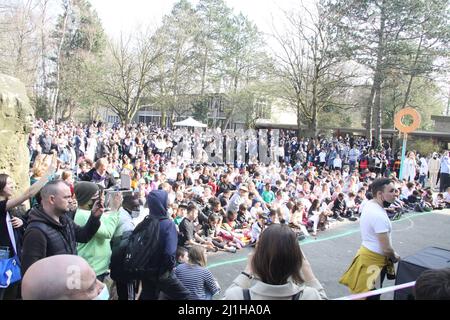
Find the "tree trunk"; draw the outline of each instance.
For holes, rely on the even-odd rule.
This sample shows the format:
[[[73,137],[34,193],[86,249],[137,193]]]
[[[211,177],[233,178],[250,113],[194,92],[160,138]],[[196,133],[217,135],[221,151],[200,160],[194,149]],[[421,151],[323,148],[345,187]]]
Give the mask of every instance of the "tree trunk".
[[[402,105],[402,109],[405,108],[408,102],[413,80],[415,76],[415,71],[414,71],[417,64],[418,59],[420,54],[421,47],[423,40],[423,33],[420,38],[420,39],[413,66],[412,66],[410,78],[409,80],[407,89],[405,95],[404,101]]]
[[[300,102],[298,97],[297,99],[297,104],[296,108],[297,112],[297,138],[300,139],[301,137],[301,107]]]
[[[163,129],[165,127],[166,119],[166,112],[163,107],[162,109],[161,107],[161,120],[160,125]]]
[[[375,83],[372,84],[371,92],[369,98],[367,107],[366,122],[366,126],[367,130],[366,132],[366,136],[370,143],[372,141],[373,127],[373,112],[375,93]]]
[[[54,99],[52,107],[52,110],[54,110],[54,121],[56,124],[57,120],[57,108],[59,96],[59,84],[60,80],[61,58],[61,54],[62,48],[65,38],[67,23],[68,18],[70,9],[70,0],[67,2],[67,6],[64,14],[64,18],[61,38],[60,41],[58,48],[56,60],[56,75],[55,86],[56,86],[54,95]]]
[[[381,88],[384,81],[384,68],[383,64],[384,52],[384,38],[385,24],[386,20],[385,13],[384,3],[382,3],[381,8],[380,27],[378,40],[377,57],[376,68],[374,78],[375,99],[374,110],[373,110],[376,115],[375,136],[375,141],[372,147],[376,148],[382,142],[381,137],[382,116],[381,97]]]
[[[380,87],[381,88],[377,88],[377,90],[375,98],[376,121],[374,142],[374,148],[377,148],[382,145],[382,132],[381,134],[382,126],[382,109],[381,104],[382,88]]]
[[[310,129],[313,136],[314,137],[316,137],[317,133],[317,126],[318,118],[317,120],[318,115],[317,104],[317,86],[319,75],[318,73],[319,71],[317,66],[314,71],[313,87],[312,94],[312,116]]]
[[[46,33],[44,30],[45,26],[46,12],[48,0],[45,1],[43,1],[43,4],[41,20],[41,54],[42,82],[42,90],[41,94],[44,101],[48,102],[48,97],[47,93],[48,87],[47,83],[48,83],[47,77],[46,58],[47,51],[46,50]],[[48,107],[47,105],[46,108]]]
[[[203,62],[202,69],[202,74],[201,87],[200,96],[202,99],[204,94],[205,88],[206,77],[207,61],[208,53],[208,49],[206,46],[205,50]]]
[[[446,116],[450,116],[450,90],[449,92],[447,104]]]

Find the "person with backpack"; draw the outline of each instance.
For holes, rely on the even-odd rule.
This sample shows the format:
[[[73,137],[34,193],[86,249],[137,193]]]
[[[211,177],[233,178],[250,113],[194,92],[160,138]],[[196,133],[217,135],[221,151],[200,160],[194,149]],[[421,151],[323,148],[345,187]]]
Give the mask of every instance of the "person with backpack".
[[[290,229],[288,225],[282,224],[275,224],[267,227],[261,235],[253,255],[249,257],[246,269],[235,279],[232,284],[225,292],[225,300],[325,300],[327,297],[323,287],[315,276],[308,261],[300,249],[295,232]]]
[[[168,299],[179,300],[184,300],[188,299],[190,293],[176,277],[174,273],[174,269],[176,265],[177,233],[174,222],[168,219],[167,211],[168,203],[168,193],[164,190],[155,190],[150,192],[147,198],[147,202],[150,214],[144,220],[134,231],[132,237],[137,234],[147,235],[150,243],[157,243],[153,248],[142,248],[138,247],[136,253],[136,261],[140,261],[139,256],[144,255],[148,256],[146,263],[143,267],[147,270],[138,280],[142,280],[142,291],[139,300],[157,300],[161,291]],[[155,228],[141,228],[153,219],[159,222]],[[125,259],[125,267],[129,261]],[[156,233],[156,239],[151,235]]]
[[[140,208],[139,197],[137,193],[125,195],[123,198],[122,206],[119,210],[119,222],[111,240],[111,248],[112,254],[120,250],[122,239],[126,239],[131,234],[135,228],[135,223],[134,219],[138,217],[140,212]],[[119,275],[116,280],[116,266],[111,263],[110,266],[111,276],[115,281],[117,290],[118,300],[128,300],[129,296],[128,287],[128,282],[120,279],[121,267],[118,268]],[[111,256],[111,260],[113,259],[113,255]]]

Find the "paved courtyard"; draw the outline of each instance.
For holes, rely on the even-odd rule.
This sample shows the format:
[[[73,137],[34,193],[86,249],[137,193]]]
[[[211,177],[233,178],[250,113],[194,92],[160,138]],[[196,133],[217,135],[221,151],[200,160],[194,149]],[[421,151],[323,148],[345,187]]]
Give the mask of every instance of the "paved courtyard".
[[[325,288],[327,294],[330,299],[346,296],[350,293],[345,286],[339,284],[338,280],[348,267],[360,245],[361,241],[358,222],[336,223],[332,229],[320,232],[316,238],[310,237],[301,242],[301,247],[310,261],[315,274]],[[404,215],[399,221],[393,221],[393,232],[392,239],[394,247],[401,257],[409,256],[428,246],[435,246],[450,250],[450,209],[420,213],[411,213]],[[222,291],[218,298],[222,298],[224,292],[234,279],[245,267],[248,254],[252,248],[246,248],[235,254],[221,252],[208,257],[208,266],[220,284]],[[394,285],[394,280],[385,280],[383,287]],[[381,299],[392,299],[393,294],[384,294]]]

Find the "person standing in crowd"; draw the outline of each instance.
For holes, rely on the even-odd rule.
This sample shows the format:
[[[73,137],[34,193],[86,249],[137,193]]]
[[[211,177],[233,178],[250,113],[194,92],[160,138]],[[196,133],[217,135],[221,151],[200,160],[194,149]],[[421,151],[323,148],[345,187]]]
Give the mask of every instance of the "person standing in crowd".
[[[51,137],[50,132],[47,128],[44,133],[40,136],[39,140],[39,144],[41,148],[43,154],[49,154],[51,153],[52,139],[52,135]]]
[[[438,176],[440,168],[440,164],[441,162],[436,152],[434,152],[428,163],[429,174],[430,182],[430,186],[432,190],[436,190],[437,188],[437,184]]]
[[[78,243],[77,246],[78,255],[84,258],[89,263],[96,273],[98,279],[102,282],[108,274],[108,270],[112,251],[110,243],[119,222],[119,209],[121,205],[122,199],[121,193],[114,193],[111,200],[111,211],[102,215],[100,219],[101,224],[94,236],[88,243]],[[100,198],[100,192],[99,188],[95,183],[82,181],[75,185],[75,194],[78,204],[78,208],[73,221],[82,228],[89,220],[94,203]]]
[[[47,182],[50,176],[54,175],[55,165],[55,157],[53,157],[52,162],[43,177],[35,183],[21,195],[13,197],[14,180],[9,175],[5,174],[0,174],[0,243],[2,258],[7,259],[14,257],[16,254],[21,260],[21,250],[23,231],[23,222],[21,218],[12,216],[8,211],[21,205],[26,201],[34,197]],[[7,288],[0,288],[0,300],[7,299],[14,299],[18,298],[18,290],[21,282],[10,284]]]
[[[428,165],[426,160],[424,156],[421,156],[419,162],[420,162],[419,177],[419,183],[421,183],[422,187],[425,188],[426,180],[428,173]]]
[[[449,151],[446,151],[443,156],[441,160],[440,171],[440,175],[439,180],[440,178],[440,184],[439,191],[441,192],[445,192],[446,190],[450,185],[450,162]]]
[[[94,235],[100,226],[100,218],[103,213],[103,200],[99,199],[94,203],[89,220],[83,228],[75,224],[67,215],[72,203],[72,197],[69,186],[64,182],[60,180],[56,180],[47,183],[41,190],[41,206],[32,208],[29,215],[28,224],[24,237],[22,255],[22,273],[24,274],[29,267],[38,260],[51,256],[61,254],[77,254],[76,243],[78,242],[87,243]]]
[[[83,181],[88,181],[93,182],[104,188],[109,189],[115,185],[115,180],[113,176],[107,170],[109,163],[106,158],[102,158],[95,161],[95,166],[84,175],[81,179]]]
[[[392,228],[391,222],[384,208],[395,200],[395,188],[393,183],[390,179],[382,178],[374,181],[371,186],[371,191],[373,195],[373,199],[367,202],[363,207],[360,219],[360,227],[362,240],[362,244],[351,264],[351,265],[342,277],[339,282],[348,287],[352,293],[360,293],[369,291],[374,289],[376,280],[378,277],[381,288],[386,273],[390,277],[395,273],[393,264],[399,261],[400,258],[392,246],[391,236]],[[373,284],[369,280],[369,278],[374,278]]]
[[[122,206],[119,210],[119,222],[112,238],[111,242],[112,252],[117,252],[121,244],[122,237],[126,237],[131,234],[134,229],[135,229],[136,223],[134,219],[138,218],[140,214],[140,208],[139,195],[137,193],[133,194],[125,195],[123,198]],[[116,284],[118,299],[121,300],[128,300],[129,297],[128,292],[128,283],[120,279],[120,266],[113,265],[113,262],[110,266],[111,274],[112,278],[116,271],[115,269],[117,268],[119,274],[118,277],[114,278]]]
[[[154,300],[158,299],[161,291],[168,299],[181,300],[188,299],[190,293],[176,277],[174,273],[174,269],[176,265],[177,235],[175,224],[167,218],[168,195],[166,191],[162,190],[154,190],[148,195],[147,202],[150,211],[150,215],[160,219],[159,238],[159,249],[156,255],[156,259],[150,262],[149,268],[160,271],[151,278],[140,279],[142,282],[142,292],[139,298],[141,300]]]
[[[211,300],[213,296],[220,292],[220,287],[217,281],[212,274],[206,267],[207,263],[206,251],[205,248],[198,246],[192,246],[189,250],[188,255],[189,259],[187,263],[183,263],[177,266],[175,273],[176,276],[180,281],[189,291],[189,300]]]
[[[249,257],[245,270],[235,279],[230,287],[225,291],[225,300],[320,300],[327,299],[324,289],[313,273],[311,266],[301,250],[295,232],[291,230],[289,226],[282,224],[275,224],[266,228],[260,237],[253,255]]]
[[[416,174],[417,163],[416,160],[415,153],[411,151],[403,164],[402,163],[403,167],[402,177],[400,177],[400,179],[404,179],[408,182],[414,182]]]
[[[357,167],[357,163],[359,158],[360,153],[358,149],[353,145],[352,145],[351,149],[350,149],[348,157],[350,169],[349,171],[352,172]]]

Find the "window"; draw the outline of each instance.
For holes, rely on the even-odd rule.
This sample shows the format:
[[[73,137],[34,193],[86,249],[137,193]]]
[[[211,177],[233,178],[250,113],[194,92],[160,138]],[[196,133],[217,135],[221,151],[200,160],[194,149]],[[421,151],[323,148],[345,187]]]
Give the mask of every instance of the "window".
[[[113,115],[108,115],[107,118],[107,122],[110,123],[114,123],[119,122],[119,116]]]

